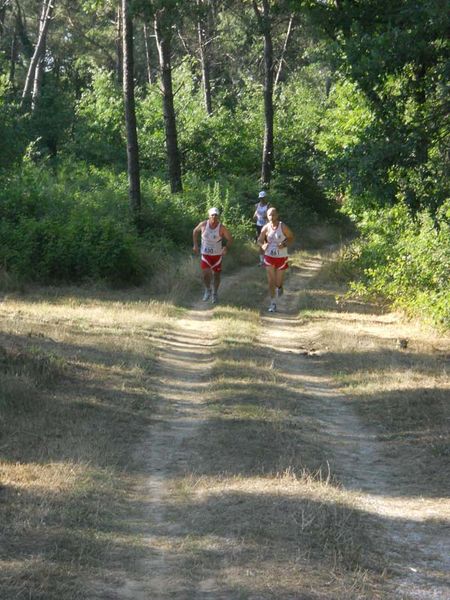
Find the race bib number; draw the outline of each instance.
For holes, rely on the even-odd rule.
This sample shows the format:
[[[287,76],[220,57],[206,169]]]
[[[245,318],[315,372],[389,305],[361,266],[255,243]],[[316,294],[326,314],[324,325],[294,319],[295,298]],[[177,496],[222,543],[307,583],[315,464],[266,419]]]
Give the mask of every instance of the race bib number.
[[[212,254],[214,249],[211,247],[204,247],[203,249],[203,253],[206,254]]]
[[[274,248],[273,247],[270,251],[270,256],[275,257],[279,255],[278,249]]]

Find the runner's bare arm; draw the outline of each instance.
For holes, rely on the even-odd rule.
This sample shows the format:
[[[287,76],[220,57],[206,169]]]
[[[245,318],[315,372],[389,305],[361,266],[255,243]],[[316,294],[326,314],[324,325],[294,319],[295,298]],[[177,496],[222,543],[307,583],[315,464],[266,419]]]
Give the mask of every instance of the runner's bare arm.
[[[221,233],[222,237],[225,238],[226,242],[226,246],[223,247],[223,253],[226,253],[233,242],[233,239],[231,234],[228,229],[224,226],[222,226]]]
[[[266,227],[268,226],[264,226],[261,231],[261,233],[258,238],[257,243],[263,250],[265,250],[267,246],[266,237]]]
[[[292,231],[288,226],[283,223],[282,224],[282,230],[286,238],[282,243],[283,246],[286,247],[290,245],[294,240],[295,237]]]
[[[193,233],[193,252],[197,255],[199,250],[198,247],[198,236],[201,232],[206,222],[207,221],[202,221],[194,228]]]

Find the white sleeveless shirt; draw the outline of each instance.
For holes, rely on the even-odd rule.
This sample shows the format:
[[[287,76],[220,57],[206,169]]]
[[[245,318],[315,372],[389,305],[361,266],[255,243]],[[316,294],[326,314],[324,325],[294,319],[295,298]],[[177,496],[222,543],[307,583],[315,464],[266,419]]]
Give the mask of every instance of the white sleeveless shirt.
[[[205,255],[221,255],[223,250],[222,242],[222,238],[220,235],[221,224],[219,222],[215,228],[211,228],[208,220],[205,226],[202,231],[201,236],[201,253]]]
[[[256,207],[256,225],[260,226],[264,226],[267,222],[267,211],[269,207],[268,202],[264,205],[262,205],[259,201]]]
[[[270,223],[267,225],[266,232],[266,238],[268,245],[265,251],[265,255],[273,257],[288,257],[288,251],[287,247],[279,248],[279,244],[283,242],[286,238],[286,237],[282,230],[282,223],[281,220],[275,230]]]

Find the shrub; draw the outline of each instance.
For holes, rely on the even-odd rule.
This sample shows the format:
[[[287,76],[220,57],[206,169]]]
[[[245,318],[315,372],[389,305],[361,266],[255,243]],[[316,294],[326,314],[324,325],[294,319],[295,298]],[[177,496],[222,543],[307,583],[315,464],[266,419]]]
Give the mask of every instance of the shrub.
[[[9,177],[0,196],[0,260],[7,271],[18,275],[21,279],[45,282],[56,281],[80,281],[88,279],[101,279],[114,283],[136,283],[140,281],[143,273],[138,257],[138,239],[128,216],[127,204],[120,190],[110,187],[106,178],[94,172],[84,171],[82,166],[71,163],[73,172],[69,175],[70,167],[66,165],[57,176],[47,168],[39,168],[31,164],[25,166],[20,173],[16,173]],[[99,179],[103,188],[99,189]]]
[[[363,238],[353,246],[353,261],[360,270],[362,276],[359,282],[353,284],[353,291],[361,294],[382,295],[411,314],[421,314],[443,329],[450,329],[450,227],[450,200],[442,205],[434,218],[427,210],[413,215],[403,203],[387,209],[367,212],[360,225]]]

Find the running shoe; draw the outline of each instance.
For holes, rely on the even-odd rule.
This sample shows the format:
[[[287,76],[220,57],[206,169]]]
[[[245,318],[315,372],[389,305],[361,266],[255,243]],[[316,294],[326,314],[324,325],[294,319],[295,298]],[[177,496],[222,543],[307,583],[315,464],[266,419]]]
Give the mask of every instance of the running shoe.
[[[209,289],[205,289],[204,293],[203,298],[202,298],[205,302],[209,300],[211,296],[211,290]]]
[[[276,288],[276,293],[277,297],[281,297],[283,295],[284,291],[282,286]]]
[[[218,301],[218,297],[217,293],[213,292],[211,298],[211,302],[212,304],[216,304]]]
[[[268,313],[269,312],[273,313],[276,312],[276,303],[273,301],[272,301],[268,309]]]

